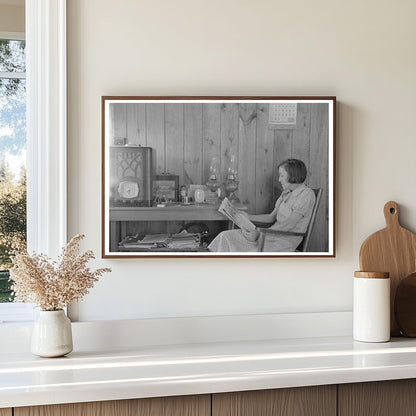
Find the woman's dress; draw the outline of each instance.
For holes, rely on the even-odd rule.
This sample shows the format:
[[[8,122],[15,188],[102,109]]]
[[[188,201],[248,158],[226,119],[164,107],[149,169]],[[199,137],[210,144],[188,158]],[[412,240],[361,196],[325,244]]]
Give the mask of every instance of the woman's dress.
[[[314,204],[316,199],[314,191],[303,184],[293,190],[284,190],[276,202],[275,208],[272,214],[276,216],[276,221],[269,229],[278,229],[280,223],[285,222],[293,212],[301,214],[301,218],[292,230],[294,232],[305,233],[311,217]],[[250,242],[245,238],[240,230],[228,230],[220,233],[211,243],[208,248],[212,252],[254,252],[258,251],[258,241]],[[294,252],[302,240],[301,236],[276,236],[268,234],[265,239],[264,252]]]

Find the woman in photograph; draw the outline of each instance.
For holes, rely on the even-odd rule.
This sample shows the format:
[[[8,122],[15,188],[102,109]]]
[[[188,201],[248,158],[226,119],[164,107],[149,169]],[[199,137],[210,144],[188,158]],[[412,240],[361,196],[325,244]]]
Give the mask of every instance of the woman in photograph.
[[[278,165],[279,181],[283,189],[282,193],[276,202],[274,210],[269,214],[247,215],[250,221],[271,224],[270,229],[281,231],[287,231],[305,233],[311,217],[316,197],[312,189],[304,184],[307,174],[307,170],[305,165],[301,160],[295,159],[289,159]],[[221,232],[211,243],[208,248],[212,252],[254,252],[258,251],[258,247],[259,231],[256,229],[252,231],[247,231],[238,229]],[[266,237],[263,252],[294,252],[302,240],[301,236],[268,235]]]

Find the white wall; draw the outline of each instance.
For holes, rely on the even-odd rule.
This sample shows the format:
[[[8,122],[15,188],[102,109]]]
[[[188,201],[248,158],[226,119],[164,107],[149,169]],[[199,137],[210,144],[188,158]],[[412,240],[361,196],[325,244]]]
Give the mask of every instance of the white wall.
[[[355,0],[348,2],[329,0],[258,1],[240,0],[185,0],[148,2],[133,0],[68,0],[69,237],[79,232],[86,234],[84,248],[92,249],[98,257],[93,266],[111,266],[114,272],[103,277],[90,294],[71,311],[73,319],[93,320],[178,316],[352,310],[352,272],[358,268],[358,254],[361,243],[366,236],[384,226],[383,204],[391,199],[400,203],[402,224],[416,231],[415,163],[416,55],[414,46],[416,5],[415,1]],[[129,259],[100,260],[101,228],[101,160],[100,99],[101,95],[336,95],[338,100],[337,122],[336,241],[337,255],[335,259]]]

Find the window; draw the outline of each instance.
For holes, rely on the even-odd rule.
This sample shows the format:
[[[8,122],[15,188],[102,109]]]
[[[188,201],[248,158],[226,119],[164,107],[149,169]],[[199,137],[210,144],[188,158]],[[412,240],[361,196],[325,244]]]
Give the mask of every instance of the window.
[[[51,2],[32,0],[25,0],[27,85],[26,92],[27,118],[27,153],[26,157],[27,177],[27,246],[29,251],[42,252],[55,258],[66,241],[66,189],[66,19],[66,0],[55,0]],[[0,323],[32,320],[33,312],[31,305],[8,303],[0,303]]]
[[[10,287],[8,268],[12,265],[10,256],[14,248],[26,245],[26,66],[25,43],[21,35],[15,35],[13,39],[0,39],[0,219],[0,303],[10,302],[12,298]]]

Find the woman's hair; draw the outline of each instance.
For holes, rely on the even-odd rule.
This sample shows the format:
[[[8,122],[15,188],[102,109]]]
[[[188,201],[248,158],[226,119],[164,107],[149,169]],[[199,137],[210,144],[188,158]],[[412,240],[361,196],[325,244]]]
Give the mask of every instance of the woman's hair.
[[[278,168],[283,167],[287,172],[289,176],[288,183],[302,183],[305,181],[307,174],[307,170],[305,164],[301,160],[295,159],[288,159],[279,164]]]

